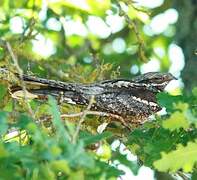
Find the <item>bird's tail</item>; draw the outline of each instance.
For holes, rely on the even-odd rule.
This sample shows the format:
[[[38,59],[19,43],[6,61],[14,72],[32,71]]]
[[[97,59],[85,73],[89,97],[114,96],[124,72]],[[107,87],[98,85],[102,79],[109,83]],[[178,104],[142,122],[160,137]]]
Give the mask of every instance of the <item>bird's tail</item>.
[[[73,94],[76,90],[76,85],[73,83],[67,83],[59,81],[54,80],[50,80],[33,76],[23,74],[19,75],[18,73],[14,73],[5,68],[0,68],[0,81],[8,82],[9,86],[10,94],[11,92],[12,97],[17,98],[25,95],[22,91],[26,90],[27,91],[26,95],[30,98],[45,98],[49,95],[56,96],[56,97],[60,95],[63,92],[68,94],[68,96],[72,96]]]

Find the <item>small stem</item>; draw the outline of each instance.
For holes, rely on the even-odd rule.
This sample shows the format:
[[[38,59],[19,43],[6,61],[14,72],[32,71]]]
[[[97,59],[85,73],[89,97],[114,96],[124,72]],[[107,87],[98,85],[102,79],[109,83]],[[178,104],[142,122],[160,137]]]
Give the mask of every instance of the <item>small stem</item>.
[[[144,52],[145,46],[145,44],[141,36],[140,35],[139,30],[138,32],[137,26],[134,20],[131,20],[130,18],[125,12],[122,8],[120,4],[119,3],[118,1],[117,4],[120,11],[120,16],[122,16],[126,19],[125,20],[127,23],[130,29],[133,29],[139,45],[138,50],[139,55],[142,60],[146,62],[147,61],[147,57],[145,55],[145,50]]]
[[[12,49],[12,48],[9,42],[6,42],[6,46],[8,51],[9,52],[12,59],[15,67],[18,72],[19,76],[20,82],[22,86],[23,93],[25,102],[27,106],[29,112],[34,119],[34,114],[28,101],[27,94],[26,85],[25,87],[25,82],[23,80],[23,72],[18,63],[18,60]]]
[[[82,124],[85,120],[85,118],[88,112],[91,108],[91,107],[94,102],[94,96],[91,96],[89,103],[85,111],[82,112],[81,117],[79,121],[79,123],[76,128],[76,130],[73,136],[73,140],[72,138],[73,143],[75,143],[80,130],[80,128]]]
[[[90,111],[86,111],[86,115],[94,115],[106,117],[111,117],[117,119],[126,127],[130,129],[130,128],[122,117],[118,115],[110,113],[103,112],[97,111],[92,111],[88,110]],[[61,118],[65,119],[63,118],[72,118],[81,116],[85,113],[83,112],[79,112],[81,113],[69,114],[63,114],[62,113]]]

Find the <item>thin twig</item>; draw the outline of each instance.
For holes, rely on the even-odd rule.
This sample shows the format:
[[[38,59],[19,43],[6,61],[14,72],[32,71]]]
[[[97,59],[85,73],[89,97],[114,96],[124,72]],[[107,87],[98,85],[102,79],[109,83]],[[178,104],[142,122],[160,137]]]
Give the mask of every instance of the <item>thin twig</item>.
[[[120,13],[119,14],[125,18],[125,20],[130,28],[133,29],[139,45],[138,51],[141,59],[146,62],[147,60],[146,56],[145,58],[145,53],[144,48],[145,50],[145,44],[141,36],[140,35],[139,30],[138,32],[137,26],[134,20],[131,20],[130,18],[125,12],[122,8],[120,4],[119,3],[118,1],[117,4],[119,8]]]
[[[9,42],[6,42],[6,46],[8,51],[9,52],[12,59],[15,67],[19,75],[19,79],[22,86],[23,93],[25,102],[27,106],[28,110],[32,117],[34,117],[34,114],[28,101],[27,94],[26,86],[24,81],[23,80],[23,72],[18,63],[18,60],[13,51],[11,46]]]
[[[85,114],[86,116],[89,115],[94,115],[98,116],[105,117],[113,118],[117,120],[125,127],[129,130],[131,130],[131,128],[128,123],[127,124],[123,117],[120,116],[115,114],[105,112],[97,111],[86,110]],[[62,118],[63,121],[65,118],[71,118],[82,117],[84,114],[84,112],[78,112],[80,113],[67,114],[63,114],[59,116]],[[51,120],[51,116],[44,116],[44,118],[40,118],[38,122],[37,120],[36,123],[40,124],[39,123],[47,122]],[[83,120],[85,118],[84,116]],[[83,123],[82,121],[81,125]]]
[[[86,111],[86,115],[95,115],[99,116],[112,117],[117,119],[122,120],[123,118],[117,115],[109,113],[97,111],[93,111],[89,110],[90,111]],[[73,118],[82,116],[84,113],[85,112],[78,112],[80,113],[68,114],[63,114],[62,113],[61,118]]]
[[[72,141],[75,143],[81,127],[82,123],[83,123],[88,112],[91,108],[91,107],[94,102],[94,96],[91,96],[89,103],[86,109],[86,110],[83,111],[81,115],[81,117],[78,124],[76,128],[76,131],[74,132]]]
[[[124,119],[120,116],[115,114],[103,112],[97,111],[92,111],[88,110],[87,112],[86,110],[86,115],[95,115],[99,116],[108,117],[114,118],[120,121],[125,127],[129,128]],[[63,118],[70,118],[79,117],[83,115],[85,113],[83,112],[78,112],[80,113],[70,114],[63,114],[62,113],[61,118],[65,119]]]
[[[132,4],[136,3],[138,2],[127,0],[129,1],[127,1],[124,3],[128,6],[130,6],[134,9],[139,12],[146,13],[144,14],[150,15],[151,13],[145,9],[139,8]]]

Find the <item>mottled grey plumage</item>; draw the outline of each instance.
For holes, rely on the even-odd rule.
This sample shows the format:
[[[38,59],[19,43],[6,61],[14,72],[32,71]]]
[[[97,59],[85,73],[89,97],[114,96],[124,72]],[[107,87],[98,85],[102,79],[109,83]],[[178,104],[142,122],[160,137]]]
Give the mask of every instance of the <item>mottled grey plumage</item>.
[[[94,96],[95,102],[92,104],[91,109],[99,111],[112,113],[123,117],[127,117],[135,121],[143,121],[147,117],[161,109],[156,100],[156,93],[163,91],[166,86],[171,80],[176,79],[169,73],[150,72],[145,74],[137,76],[131,80],[121,79],[108,80],[96,83],[90,84],[69,83],[58,81],[45,79],[31,76],[27,75],[23,75],[23,81],[25,82],[27,90],[36,97],[40,99],[45,98],[49,95],[51,95],[55,97],[62,102],[69,103],[69,104],[88,105],[90,100],[92,96]],[[5,80],[9,79],[10,74],[19,78],[19,75],[12,73],[6,69],[0,67],[0,79]],[[14,96],[12,97],[16,97],[21,89],[20,85],[15,85],[10,88]],[[13,82],[8,83],[13,85]]]
[[[52,95],[58,98],[61,98],[61,101],[72,104],[84,105],[88,105],[91,97],[94,96],[95,101],[92,106],[92,109],[115,114],[119,115],[123,117],[132,117],[137,119],[141,119],[145,118],[154,113],[162,109],[157,103],[156,98],[156,93],[163,91],[166,86],[171,80],[175,78],[169,73],[150,72],[136,77],[131,80],[121,79],[109,80],[96,83],[92,84],[88,84],[68,83],[58,81],[39,78],[26,75],[23,76],[23,80],[26,82],[28,91],[39,96],[40,97],[48,95]],[[28,88],[28,84],[34,84],[36,83],[35,87]]]

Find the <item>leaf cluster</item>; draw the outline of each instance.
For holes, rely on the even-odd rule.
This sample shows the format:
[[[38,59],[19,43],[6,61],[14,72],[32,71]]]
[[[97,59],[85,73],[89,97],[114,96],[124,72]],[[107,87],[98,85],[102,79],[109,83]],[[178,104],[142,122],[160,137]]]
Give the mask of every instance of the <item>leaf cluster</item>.
[[[142,127],[134,130],[130,135],[127,143],[133,153],[135,153],[139,158],[146,166],[151,167],[159,171],[172,173],[180,171],[187,172],[196,172],[196,147],[197,133],[196,124],[197,120],[196,111],[197,111],[196,106],[197,98],[194,87],[193,93],[188,96],[181,96],[183,95],[176,96],[172,96],[163,92],[158,95],[158,100],[161,105],[165,106],[166,110],[169,113],[161,117],[157,117],[157,121],[148,122]]]
[[[17,114],[15,123],[9,123],[11,119],[12,114],[3,110],[0,114],[0,119],[1,123],[0,132],[1,136],[0,147],[0,177],[6,179],[50,179],[109,179],[113,179],[123,174],[123,171],[118,169],[119,164],[124,164],[130,168],[136,173],[138,169],[136,162],[128,161],[125,155],[120,154],[118,150],[112,151],[106,140],[112,138],[113,134],[109,132],[105,132],[101,134],[92,134],[81,130],[79,136],[75,142],[73,142],[74,133],[73,129],[73,125],[62,122],[59,110],[55,100],[51,97],[49,97],[48,106],[48,111],[52,116],[52,125],[48,128],[40,124],[35,123],[33,119],[26,114],[22,113]],[[97,154],[94,145],[97,143],[101,143],[100,148],[104,148],[104,152]],[[116,161],[120,163],[112,164]],[[106,153],[106,148],[108,149],[107,154]]]

